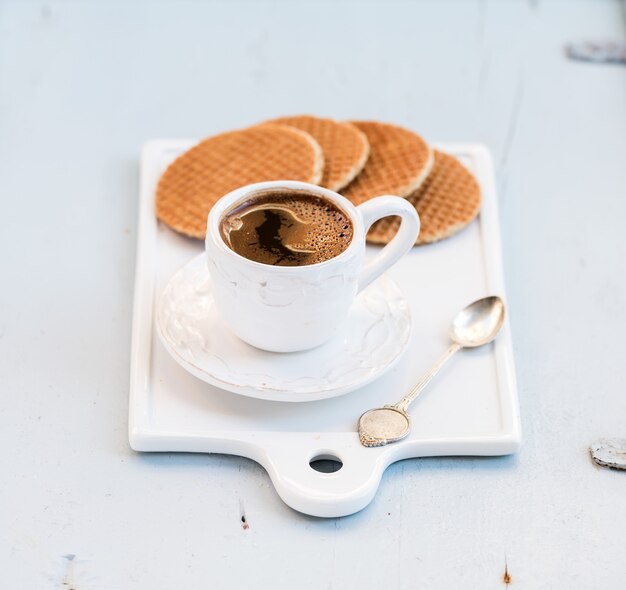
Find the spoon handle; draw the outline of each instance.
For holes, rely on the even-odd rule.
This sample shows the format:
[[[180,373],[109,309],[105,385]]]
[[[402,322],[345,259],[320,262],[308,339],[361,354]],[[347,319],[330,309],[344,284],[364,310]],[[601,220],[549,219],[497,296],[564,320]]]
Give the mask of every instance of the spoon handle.
[[[462,348],[462,346],[455,342],[443,354],[419,380],[413,388],[398,402],[391,407],[393,407],[405,413],[409,406],[418,396],[425,387],[438,372],[441,368],[449,359],[452,355]]]

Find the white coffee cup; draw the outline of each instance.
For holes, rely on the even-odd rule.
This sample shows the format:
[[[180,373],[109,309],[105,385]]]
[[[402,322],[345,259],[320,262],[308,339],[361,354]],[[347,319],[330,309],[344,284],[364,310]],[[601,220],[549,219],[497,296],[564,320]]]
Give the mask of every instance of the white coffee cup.
[[[205,243],[212,288],[217,308],[228,326],[242,340],[258,348],[276,352],[291,352],[313,348],[329,340],[340,326],[357,294],[395,263],[414,245],[419,232],[420,222],[414,207],[405,199],[395,196],[382,196],[374,198],[356,207],[344,197],[332,191],[310,184],[293,181],[270,181],[244,186],[222,197],[213,207],[208,217],[207,234]],[[298,191],[319,196],[332,202],[348,215],[353,225],[353,238],[347,249],[334,258],[315,264],[300,266],[274,266],[250,260],[234,252],[224,241],[220,232],[220,224],[225,213],[241,202],[272,190]],[[402,222],[397,235],[372,260],[365,260],[365,242],[368,229],[377,220],[390,215],[400,216]]]

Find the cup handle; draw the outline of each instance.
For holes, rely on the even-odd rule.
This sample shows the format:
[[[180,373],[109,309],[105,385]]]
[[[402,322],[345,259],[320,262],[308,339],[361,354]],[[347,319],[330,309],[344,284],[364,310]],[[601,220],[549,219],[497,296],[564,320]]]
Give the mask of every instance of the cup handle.
[[[414,207],[409,201],[397,196],[379,196],[356,207],[362,216],[364,227],[364,239],[369,229],[374,222],[384,217],[395,215],[401,217],[401,224],[399,230],[395,236],[382,250],[379,254],[372,259],[367,261],[361,271],[358,281],[358,292],[366,287],[408,252],[415,243],[420,230],[420,222],[419,217]]]

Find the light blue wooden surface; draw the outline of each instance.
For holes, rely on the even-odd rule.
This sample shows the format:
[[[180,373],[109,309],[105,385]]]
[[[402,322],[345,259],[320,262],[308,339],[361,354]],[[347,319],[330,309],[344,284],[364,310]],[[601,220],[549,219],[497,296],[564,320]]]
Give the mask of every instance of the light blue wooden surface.
[[[626,436],[626,369],[624,364],[626,216],[626,67],[575,63],[564,58],[563,44],[586,39],[625,39],[622,5],[617,2],[106,2],[16,2],[0,2],[0,193],[3,227],[0,236],[0,586],[25,589],[198,588],[502,588],[506,560],[512,588],[622,588],[626,574],[626,475],[593,466],[586,448],[598,436]],[[436,141],[482,141],[492,149],[497,163],[506,278],[515,348],[525,441],[519,456],[493,459],[434,459],[407,461],[391,466],[371,507],[353,517],[322,521],[296,514],[280,502],[263,470],[251,461],[232,457],[189,455],[137,455],[128,448],[126,429],[129,351],[139,148],[152,137],[193,137],[247,124],[279,114],[310,112],[342,118],[379,118],[411,127]],[[250,528],[241,528],[242,507]]]

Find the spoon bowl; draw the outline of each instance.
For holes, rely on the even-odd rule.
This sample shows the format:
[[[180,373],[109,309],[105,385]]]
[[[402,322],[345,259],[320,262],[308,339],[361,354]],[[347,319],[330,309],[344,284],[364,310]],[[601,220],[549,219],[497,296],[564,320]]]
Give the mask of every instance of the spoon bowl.
[[[459,312],[453,320],[450,335],[453,341],[466,348],[478,347],[488,343],[493,340],[501,329],[505,316],[505,308],[502,299],[496,296],[490,296],[476,301]]]

